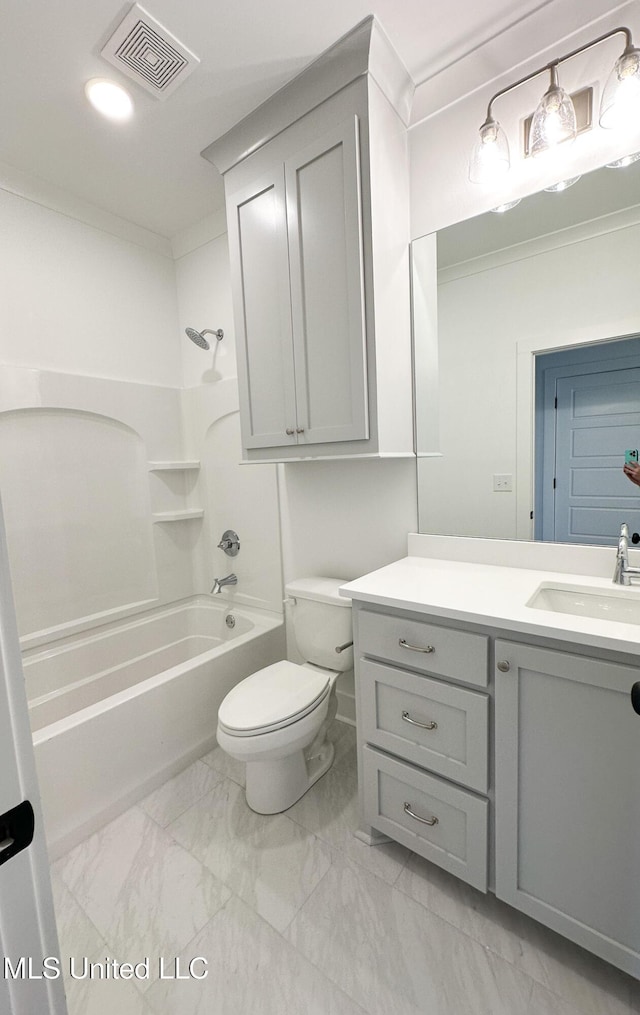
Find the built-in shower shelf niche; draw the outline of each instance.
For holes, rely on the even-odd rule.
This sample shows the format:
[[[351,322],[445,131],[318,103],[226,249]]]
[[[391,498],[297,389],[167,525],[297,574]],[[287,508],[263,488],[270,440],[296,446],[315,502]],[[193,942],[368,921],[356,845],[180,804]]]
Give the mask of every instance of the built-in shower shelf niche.
[[[152,514],[152,521],[181,521],[202,517],[204,512],[199,503],[197,488],[200,465],[198,460],[185,458],[172,460],[154,460],[148,462],[149,478],[151,492]]]
[[[157,512],[152,515],[153,523],[162,522],[171,522],[198,519],[204,517],[204,509],[189,509],[183,510]]]
[[[200,462],[196,460],[187,460],[183,461],[151,461],[148,463],[149,471],[154,472],[171,471],[175,472],[180,471],[196,471],[200,469]]]

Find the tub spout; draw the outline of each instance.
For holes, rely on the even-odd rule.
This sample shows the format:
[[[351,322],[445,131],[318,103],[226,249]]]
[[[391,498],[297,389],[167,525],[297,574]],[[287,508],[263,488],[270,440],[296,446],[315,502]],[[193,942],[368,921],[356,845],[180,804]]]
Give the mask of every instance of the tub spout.
[[[236,586],[238,580],[236,575],[232,573],[226,577],[222,578],[215,578],[214,583],[211,590],[211,594],[220,594],[224,586]]]

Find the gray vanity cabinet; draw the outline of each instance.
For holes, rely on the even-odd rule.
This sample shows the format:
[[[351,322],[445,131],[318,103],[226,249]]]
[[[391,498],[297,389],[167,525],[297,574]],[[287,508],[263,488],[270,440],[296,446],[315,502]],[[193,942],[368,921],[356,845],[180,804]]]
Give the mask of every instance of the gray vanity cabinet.
[[[353,599],[361,808],[365,826],[356,834],[371,844],[386,835],[483,891],[490,885],[500,899],[640,979],[640,717],[632,706],[631,691],[640,680],[640,667],[610,653],[599,659],[532,639],[533,645],[509,640],[498,630],[462,625],[454,621]]]
[[[360,753],[360,781],[364,819],[370,827],[403,844],[481,890],[488,890],[488,767],[489,699],[485,689],[487,684],[488,638],[405,616],[357,607],[356,630],[358,699],[357,706]]]
[[[640,718],[631,707],[630,690],[640,677],[639,668],[501,640],[496,641],[495,726],[496,895],[635,976],[640,977]]]

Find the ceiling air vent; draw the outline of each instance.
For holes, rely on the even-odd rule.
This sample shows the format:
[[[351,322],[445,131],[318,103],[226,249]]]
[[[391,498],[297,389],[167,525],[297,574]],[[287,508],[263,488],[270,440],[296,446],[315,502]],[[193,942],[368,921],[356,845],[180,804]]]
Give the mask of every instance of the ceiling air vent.
[[[198,58],[138,4],[134,5],[101,51],[104,58],[159,99],[165,99],[192,73],[200,62]]]

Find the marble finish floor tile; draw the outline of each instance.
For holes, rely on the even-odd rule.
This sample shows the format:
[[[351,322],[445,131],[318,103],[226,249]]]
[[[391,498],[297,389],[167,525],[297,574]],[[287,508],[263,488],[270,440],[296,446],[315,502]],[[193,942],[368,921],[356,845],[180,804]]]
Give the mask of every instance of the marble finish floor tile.
[[[104,966],[107,953],[102,949],[89,956],[84,952],[78,954],[78,961],[74,967],[74,978],[67,973],[64,978],[65,990],[69,1015],[146,1015],[154,1015],[153,1010],[149,1007],[142,994],[131,980],[98,978],[96,974],[90,977],[89,972],[91,963],[98,963]],[[86,955],[89,964],[84,967],[79,955]],[[80,978],[86,970],[87,978]]]
[[[409,850],[395,842],[370,847],[354,836],[359,824],[355,746],[335,765],[291,808],[286,812],[289,817],[355,862],[361,865],[391,885],[395,882],[410,854]]]
[[[146,996],[156,1015],[284,1015],[367,1015],[364,1011],[239,899],[233,897],[189,945],[181,958],[184,969],[193,957],[200,956],[207,958],[207,978],[202,980],[163,981],[153,984]]]
[[[396,888],[458,928],[514,965],[552,993],[579,1009],[582,1015],[628,1015],[633,981],[631,977],[499,900],[491,893],[483,894],[413,853],[396,882]]]
[[[319,886],[295,918],[285,934],[286,938],[371,1015],[427,1015],[516,1015],[527,1011],[533,987],[532,980],[513,966],[413,900],[350,861],[336,861]]]
[[[248,807],[243,789],[230,780],[225,779],[168,827],[169,833],[276,929],[283,931],[330,867],[332,857],[331,852],[318,838],[308,833],[285,815],[258,815]]]
[[[103,948],[103,939],[93,924],[89,919],[63,881],[60,868],[61,862],[59,861],[51,867],[51,878],[56,919],[63,971],[67,969],[70,957],[92,955]]]
[[[584,1015],[584,1009],[576,1007],[571,1003],[547,990],[539,984],[535,982],[526,1015]]]
[[[61,878],[107,944],[112,954],[124,961],[138,962],[147,956],[174,956],[208,921],[229,898],[229,890],[161,828],[138,808],[134,807],[72,850],[57,866]]]
[[[163,827],[168,825],[208,792],[224,778],[222,774],[201,761],[197,761],[141,801],[139,805],[150,817]]]
[[[232,758],[218,746],[207,754],[203,756],[201,760],[223,776],[230,779],[243,787],[245,786],[245,765],[244,763]]]

